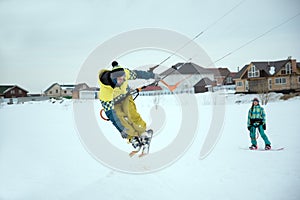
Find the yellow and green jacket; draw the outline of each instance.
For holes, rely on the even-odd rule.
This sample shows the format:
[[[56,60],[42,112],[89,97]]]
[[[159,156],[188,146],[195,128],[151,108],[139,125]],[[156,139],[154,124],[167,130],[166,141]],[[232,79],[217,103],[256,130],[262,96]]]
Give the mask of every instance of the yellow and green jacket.
[[[117,115],[114,110],[114,106],[116,101],[118,101],[128,95],[128,93],[130,90],[128,83],[128,80],[141,79],[149,79],[154,78],[154,73],[150,72],[143,71],[137,70],[130,70],[126,68],[122,68],[121,66],[116,66],[113,70],[117,68],[124,69],[125,75],[125,79],[124,83],[120,86],[119,87],[115,87],[111,79],[110,78],[110,74],[111,70],[104,69],[99,72],[98,77],[98,82],[100,86],[100,88],[98,96],[104,110],[107,116],[112,122],[117,129],[121,132],[124,128],[117,116]]]

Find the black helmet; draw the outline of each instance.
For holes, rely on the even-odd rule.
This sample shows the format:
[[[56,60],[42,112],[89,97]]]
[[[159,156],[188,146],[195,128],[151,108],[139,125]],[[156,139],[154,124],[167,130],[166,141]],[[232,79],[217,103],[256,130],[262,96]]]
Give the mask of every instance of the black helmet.
[[[112,67],[118,66],[119,65],[117,61],[113,61],[111,65],[112,65]]]

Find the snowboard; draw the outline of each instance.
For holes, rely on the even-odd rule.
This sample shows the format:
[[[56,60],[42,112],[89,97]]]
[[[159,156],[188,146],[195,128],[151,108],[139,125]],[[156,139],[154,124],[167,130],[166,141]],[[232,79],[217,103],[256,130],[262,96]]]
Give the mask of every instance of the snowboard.
[[[266,150],[261,148],[255,149],[257,150],[252,150],[248,148],[240,148],[240,149],[252,151],[280,151],[284,150],[284,147],[280,147],[278,148],[272,148],[268,150]]]

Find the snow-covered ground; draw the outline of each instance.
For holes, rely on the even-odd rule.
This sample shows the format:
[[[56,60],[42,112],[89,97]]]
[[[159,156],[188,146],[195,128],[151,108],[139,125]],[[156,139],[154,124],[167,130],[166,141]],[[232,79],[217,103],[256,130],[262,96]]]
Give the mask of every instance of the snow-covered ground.
[[[73,108],[75,104],[82,104],[86,102],[69,100],[59,101],[30,102],[22,104],[12,105],[1,104],[0,109],[0,200],[25,199],[31,200],[48,199],[140,199],[146,200],[161,199],[208,199],[265,200],[300,199],[300,156],[300,128],[299,124],[300,102],[299,97],[285,101],[279,100],[279,95],[273,95],[272,101],[265,106],[267,117],[267,134],[274,148],[279,147],[285,147],[284,151],[271,152],[242,150],[250,145],[248,131],[246,127],[247,113],[254,95],[226,95],[225,117],[223,122],[216,121],[212,112],[214,107],[212,99],[209,93],[195,95],[198,105],[191,105],[198,108],[196,136],[187,150],[179,159],[157,171],[135,174],[121,172],[97,161],[87,150],[81,140],[76,127]],[[151,154],[157,154],[174,140],[179,129],[185,107],[173,96],[148,97],[144,96],[136,100],[137,108],[145,120],[156,127],[157,135],[152,139]],[[94,113],[89,113],[97,119],[97,123],[111,144],[122,151],[128,152],[132,149],[119,135],[109,122],[101,120],[98,113],[100,106],[98,101],[94,101]],[[211,125],[217,125],[222,122],[221,136],[212,152],[204,159],[200,159],[200,151]],[[147,158],[131,158],[126,155],[125,162],[146,162]],[[259,146],[264,147],[261,137],[259,138]],[[105,153],[110,154],[106,149],[102,149]],[[114,158],[113,154],[109,155]]]

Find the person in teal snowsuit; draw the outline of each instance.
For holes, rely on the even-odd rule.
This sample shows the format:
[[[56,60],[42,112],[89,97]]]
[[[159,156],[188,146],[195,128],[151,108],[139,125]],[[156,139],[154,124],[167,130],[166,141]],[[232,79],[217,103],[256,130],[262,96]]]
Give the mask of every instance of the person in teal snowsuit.
[[[252,150],[253,150],[257,149],[256,132],[256,128],[258,129],[261,136],[265,143],[265,150],[270,150],[271,148],[271,143],[268,138],[264,131],[265,129],[266,131],[266,115],[263,107],[260,106],[259,101],[257,98],[254,98],[253,101],[251,108],[249,109],[248,116],[247,126],[249,131],[250,131],[250,136],[252,145],[248,148]]]

